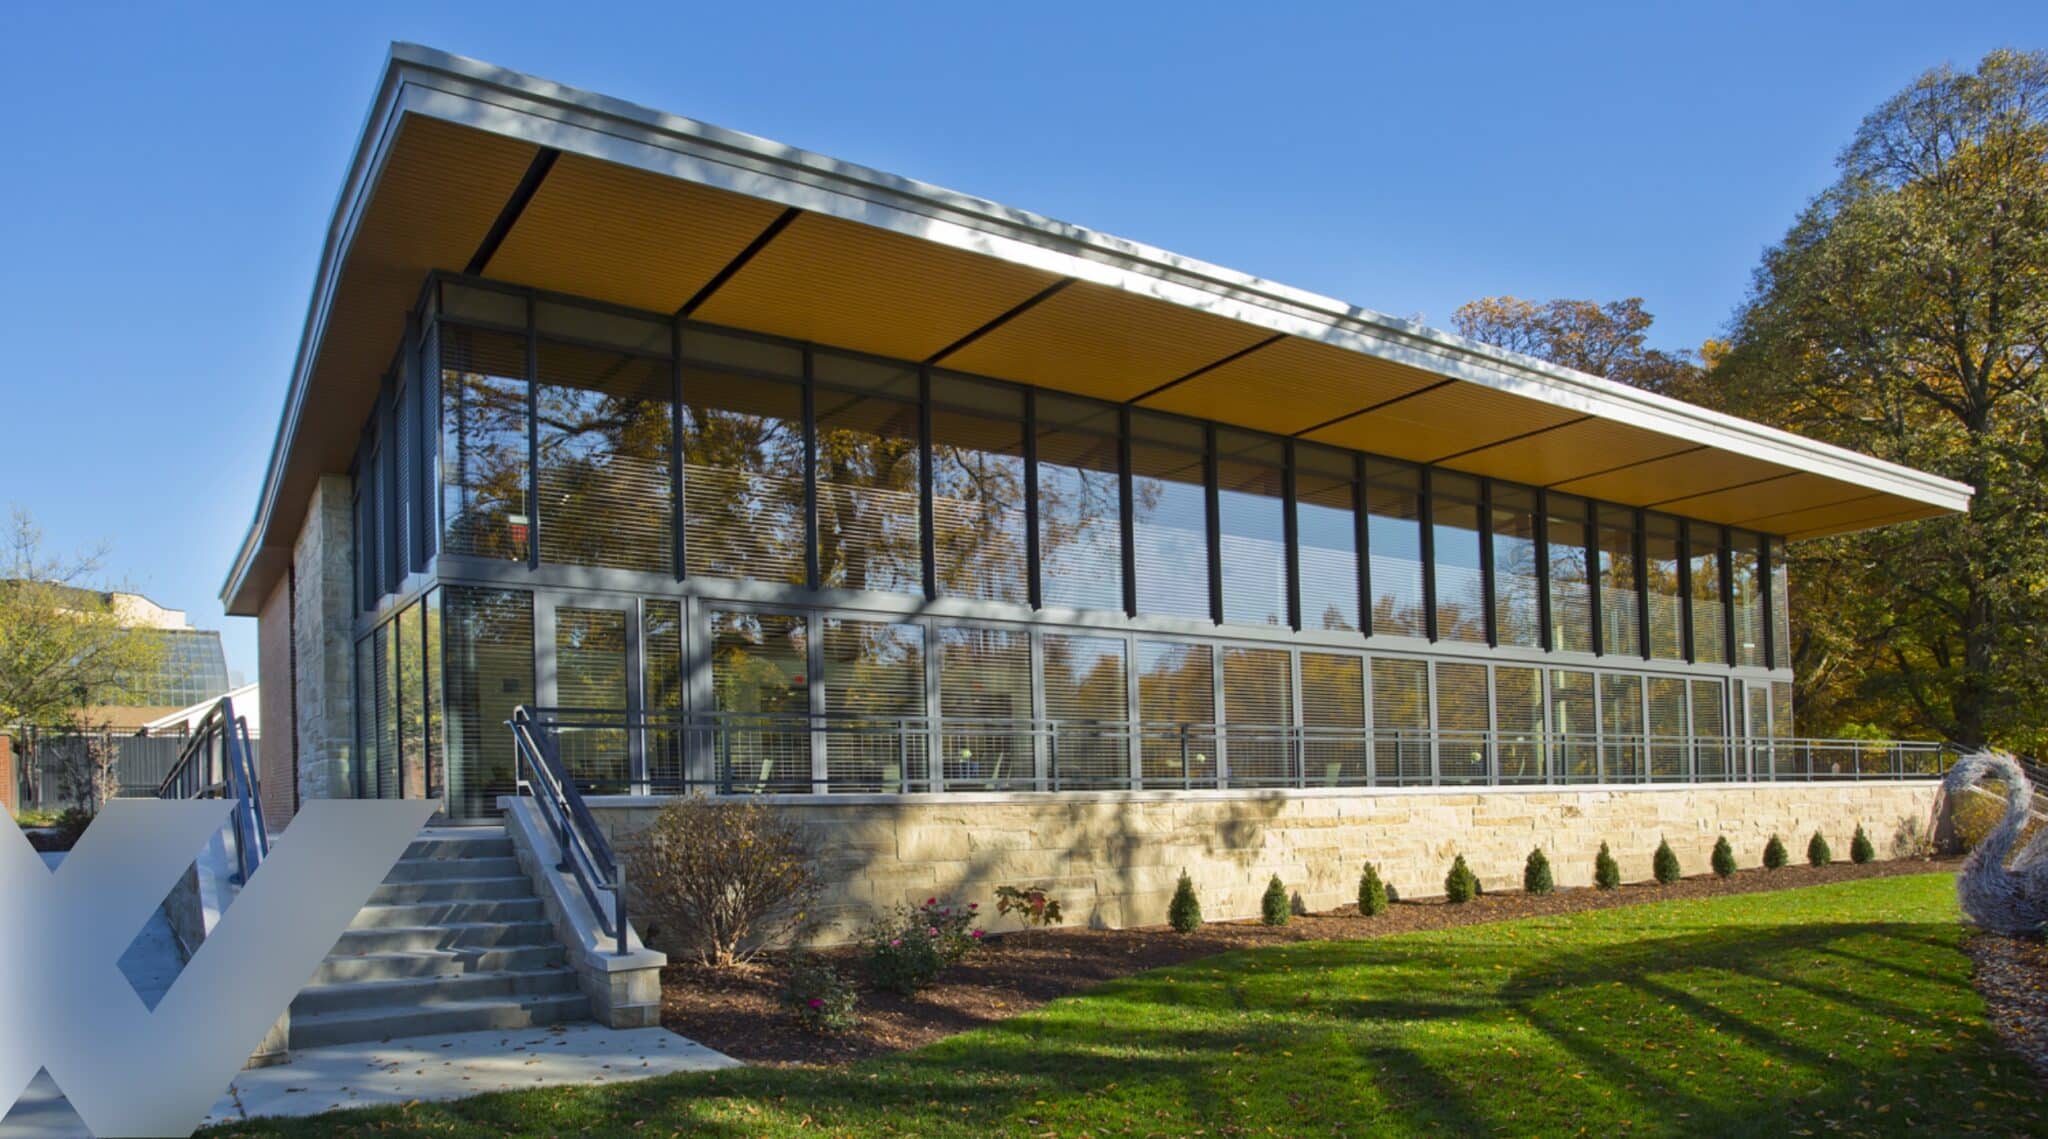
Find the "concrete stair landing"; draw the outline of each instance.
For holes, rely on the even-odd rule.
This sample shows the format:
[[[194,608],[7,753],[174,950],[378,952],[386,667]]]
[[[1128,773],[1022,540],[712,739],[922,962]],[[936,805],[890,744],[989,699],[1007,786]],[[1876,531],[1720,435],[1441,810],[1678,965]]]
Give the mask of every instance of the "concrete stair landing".
[[[430,828],[410,845],[290,1007],[289,1046],[295,1049],[427,1035],[516,1029],[590,1018],[590,1008],[530,880],[521,872],[503,828]]]

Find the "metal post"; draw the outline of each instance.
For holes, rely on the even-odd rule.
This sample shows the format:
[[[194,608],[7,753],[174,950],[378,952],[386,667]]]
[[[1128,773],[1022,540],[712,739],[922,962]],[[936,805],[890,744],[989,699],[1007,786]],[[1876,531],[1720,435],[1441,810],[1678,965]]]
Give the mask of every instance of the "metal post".
[[[614,904],[614,930],[616,938],[616,955],[622,957],[628,954],[628,936],[627,909],[625,882],[625,868],[623,863],[615,863],[612,887]]]

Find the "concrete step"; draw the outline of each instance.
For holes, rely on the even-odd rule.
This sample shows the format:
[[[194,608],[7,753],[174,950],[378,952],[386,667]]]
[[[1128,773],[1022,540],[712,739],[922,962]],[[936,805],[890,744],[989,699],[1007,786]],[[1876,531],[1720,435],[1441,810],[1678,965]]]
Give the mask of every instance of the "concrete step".
[[[404,1009],[471,1001],[557,995],[578,990],[574,972],[560,967],[534,970],[478,972],[449,977],[425,977],[315,985],[302,990],[290,1005],[293,1018],[361,1009]]]
[[[408,859],[491,858],[511,858],[514,854],[511,841],[500,828],[482,831],[473,835],[431,835],[414,840],[401,857]]]
[[[545,918],[542,902],[538,897],[518,898],[422,902],[365,905],[351,923],[350,928],[385,928],[411,926],[435,926],[456,923],[489,923],[539,921]]]
[[[530,971],[563,966],[566,954],[558,944],[498,948],[407,950],[326,958],[308,984],[315,986],[408,979],[460,977],[475,972]]]
[[[391,884],[466,878],[510,877],[520,875],[521,871],[515,858],[506,857],[469,858],[404,858],[395,863],[383,882]]]
[[[368,905],[393,905],[423,902],[439,902],[529,898],[535,896],[532,881],[524,876],[504,877],[466,877],[382,884],[371,893]]]
[[[356,929],[346,930],[331,952],[331,956],[341,956],[423,950],[469,948],[473,949],[552,944],[557,940],[552,925],[543,921],[480,922]]]
[[[523,1028],[585,1018],[589,1015],[588,997],[578,992],[535,996],[521,999],[484,999],[408,1007],[365,1007],[304,1016],[293,1015],[290,1022],[290,1047],[299,1048],[406,1037]]]

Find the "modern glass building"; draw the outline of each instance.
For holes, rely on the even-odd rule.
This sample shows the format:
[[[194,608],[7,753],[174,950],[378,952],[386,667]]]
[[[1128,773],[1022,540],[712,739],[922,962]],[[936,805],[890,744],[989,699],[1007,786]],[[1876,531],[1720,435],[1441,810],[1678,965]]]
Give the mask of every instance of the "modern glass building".
[[[268,774],[322,794],[446,796],[453,817],[486,817],[514,779],[512,711],[538,708],[585,791],[907,795],[1429,784],[1592,784],[1769,779],[1794,755],[1786,543],[1964,508],[1965,487],[1064,223],[422,49],[396,48],[336,216],[264,494],[223,598],[265,622],[264,690],[292,691],[296,753],[267,741]]]

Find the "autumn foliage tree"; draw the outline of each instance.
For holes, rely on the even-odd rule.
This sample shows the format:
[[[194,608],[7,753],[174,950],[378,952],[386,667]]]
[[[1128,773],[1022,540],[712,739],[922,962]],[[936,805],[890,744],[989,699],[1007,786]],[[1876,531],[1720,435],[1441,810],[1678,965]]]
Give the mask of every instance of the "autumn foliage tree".
[[[1591,300],[1560,299],[1538,302],[1511,296],[1496,296],[1470,301],[1453,312],[1452,327],[1463,336],[1580,371],[1684,399],[1697,394],[1701,371],[1691,354],[1648,347],[1647,336],[1654,319],[1638,296],[1604,303]]]

